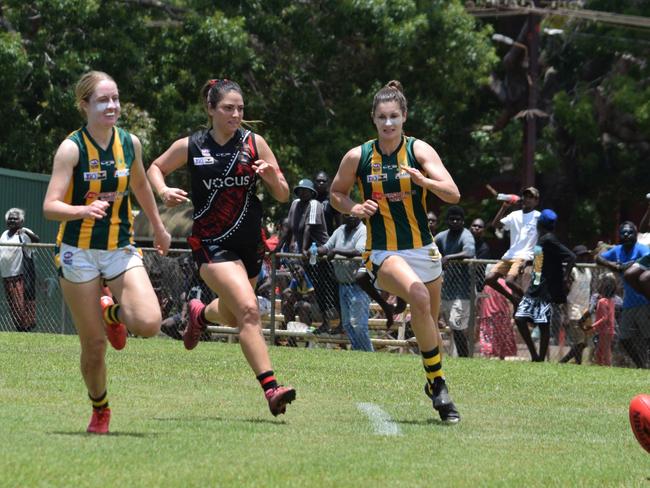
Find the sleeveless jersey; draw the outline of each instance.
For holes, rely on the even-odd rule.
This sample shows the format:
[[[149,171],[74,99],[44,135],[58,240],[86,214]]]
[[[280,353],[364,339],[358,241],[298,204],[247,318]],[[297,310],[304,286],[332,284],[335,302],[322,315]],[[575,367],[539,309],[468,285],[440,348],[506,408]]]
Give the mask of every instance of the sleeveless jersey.
[[[377,139],[369,141],[361,146],[361,156],[356,174],[358,186],[363,200],[371,199],[377,202],[379,207],[377,212],[367,220],[367,229],[366,250],[399,250],[419,248],[429,244],[433,241],[426,217],[426,202],[427,190],[412,182],[409,174],[400,168],[408,166],[424,171],[413,153],[415,138],[404,136],[399,146],[392,155],[384,155],[380,152]]]
[[[94,141],[84,126],[67,137],[77,145],[79,152],[79,160],[73,171],[72,177],[64,199],[66,203],[73,205],[88,205],[96,200],[104,200],[110,204],[106,212],[107,216],[101,219],[88,218],[61,222],[57,237],[57,245],[63,243],[83,249],[113,250],[133,244],[133,219],[129,194],[129,184],[131,167],[135,157],[131,135],[123,129],[114,127],[112,138],[105,151]]]
[[[209,239],[216,244],[233,243],[251,244],[257,243],[261,237],[262,206],[256,195],[256,174],[250,163],[257,160],[257,150],[253,133],[239,129],[225,145],[221,146],[212,137],[207,129],[192,134],[189,139],[187,166],[191,177],[192,201],[194,207],[192,236],[202,239]]]

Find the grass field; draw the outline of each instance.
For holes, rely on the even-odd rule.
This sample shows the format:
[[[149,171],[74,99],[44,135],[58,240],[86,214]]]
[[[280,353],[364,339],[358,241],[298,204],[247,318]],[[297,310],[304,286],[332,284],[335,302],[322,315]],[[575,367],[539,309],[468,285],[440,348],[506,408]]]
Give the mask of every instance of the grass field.
[[[648,372],[624,369],[448,358],[444,363],[451,391],[464,419],[458,426],[442,426],[422,391],[423,374],[418,356],[381,353],[372,354],[318,349],[272,348],[272,355],[280,381],[296,386],[298,397],[285,415],[274,419],[237,345],[202,342],[193,352],[186,352],[178,341],[130,339],[125,351],[108,351],[109,393],[113,414],[110,436],[91,436],[84,432],[91,412],[78,369],[78,341],[75,336],[0,333],[0,487],[63,486],[70,487],[191,486],[409,486],[650,486],[650,457],[639,447],[629,427],[627,412],[629,400],[639,392],[650,392]],[[391,432],[377,431],[359,404],[373,404],[392,417]]]

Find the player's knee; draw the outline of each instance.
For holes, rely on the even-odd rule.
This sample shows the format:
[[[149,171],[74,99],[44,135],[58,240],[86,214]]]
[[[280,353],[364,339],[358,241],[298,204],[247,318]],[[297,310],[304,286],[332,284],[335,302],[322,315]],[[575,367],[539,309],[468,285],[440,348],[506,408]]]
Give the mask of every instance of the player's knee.
[[[240,327],[250,325],[259,325],[260,319],[259,309],[255,300],[242,305],[239,310],[238,319]]]
[[[410,287],[408,294],[408,301],[411,305],[411,309],[418,313],[422,314],[429,313],[431,306],[431,304],[429,292],[425,285],[421,283],[415,283]]]
[[[104,358],[107,346],[107,342],[105,337],[98,336],[93,338],[87,339],[81,342],[81,357],[82,369],[86,368],[90,370],[96,369],[104,364]]]

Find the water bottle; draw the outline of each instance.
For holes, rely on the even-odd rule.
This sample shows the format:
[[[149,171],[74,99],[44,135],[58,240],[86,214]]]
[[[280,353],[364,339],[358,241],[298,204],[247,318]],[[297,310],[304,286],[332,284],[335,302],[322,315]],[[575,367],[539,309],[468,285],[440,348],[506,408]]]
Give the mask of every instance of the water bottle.
[[[317,247],[315,242],[312,242],[312,243],[309,249],[310,256],[309,259],[309,264],[313,266],[314,265],[316,265],[317,261]]]
[[[496,197],[497,200],[500,201],[508,202],[512,204],[513,204],[517,203],[520,199],[521,198],[517,195],[511,194],[498,193]]]

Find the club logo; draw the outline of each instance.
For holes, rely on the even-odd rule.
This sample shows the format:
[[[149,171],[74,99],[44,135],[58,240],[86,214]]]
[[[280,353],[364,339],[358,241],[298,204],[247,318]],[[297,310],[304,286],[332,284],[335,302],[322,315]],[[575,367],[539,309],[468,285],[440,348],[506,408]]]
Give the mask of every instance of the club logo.
[[[388,180],[388,175],[384,173],[380,173],[382,174],[375,174],[367,175],[367,182],[383,182]]]
[[[84,172],[83,176],[85,181],[106,180],[107,176],[107,172],[104,170],[100,171],[90,172]]]

